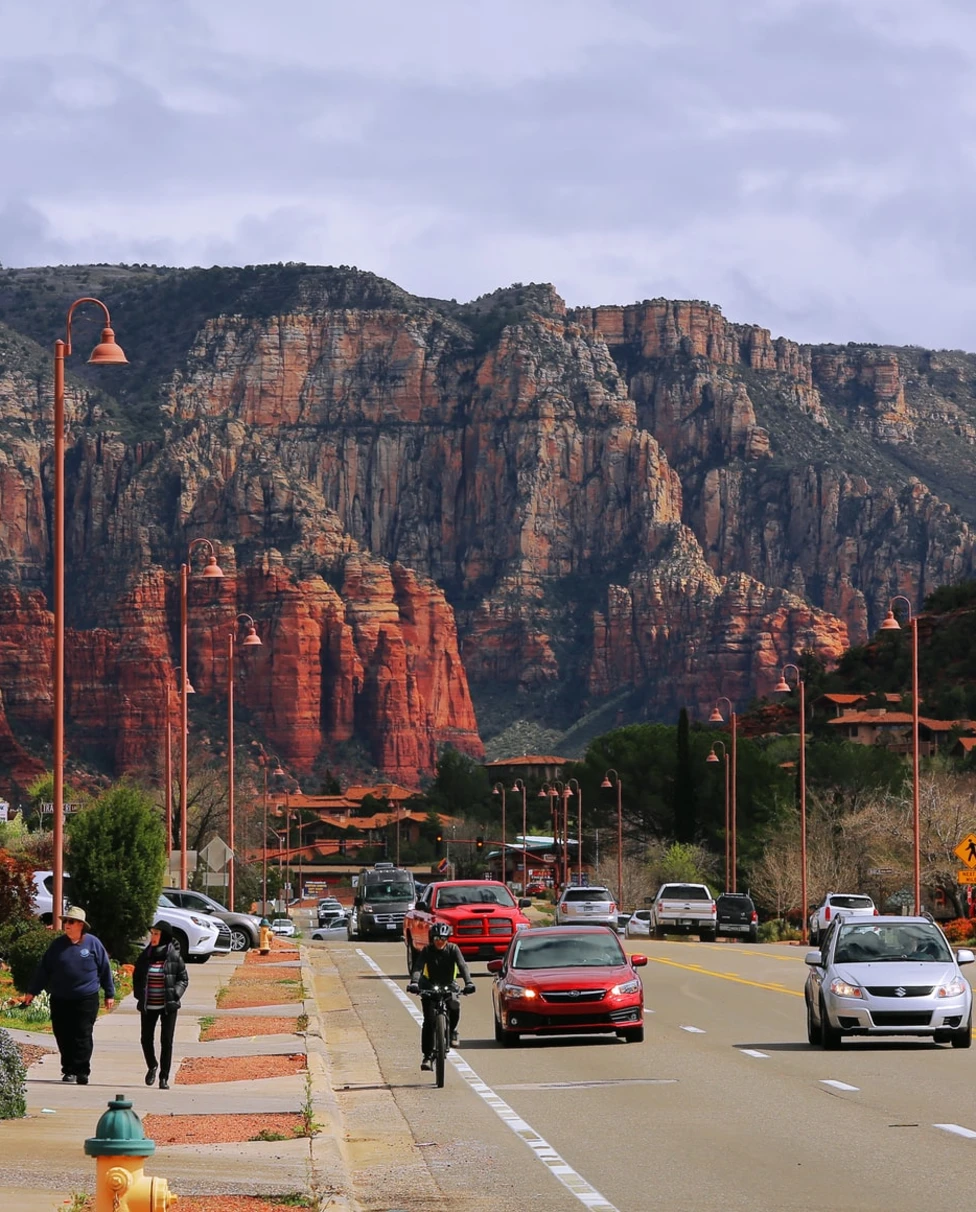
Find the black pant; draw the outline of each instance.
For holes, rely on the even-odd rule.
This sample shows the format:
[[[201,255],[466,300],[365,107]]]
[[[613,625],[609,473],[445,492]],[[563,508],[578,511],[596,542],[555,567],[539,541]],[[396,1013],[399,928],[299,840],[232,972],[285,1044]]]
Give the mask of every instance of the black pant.
[[[50,1011],[53,1031],[59,1050],[63,1074],[89,1077],[93,1047],[93,1029],[100,1006],[100,998],[98,992],[80,998],[72,999],[50,997]]]
[[[154,1043],[156,1023],[160,1022],[160,1056],[158,1065],[160,1078],[168,1080],[172,1061],[173,1041],[178,1014],[178,1010],[154,1009],[144,1009],[141,1014],[141,1043],[148,1070],[157,1066]]]
[[[426,996],[422,1001],[423,1014],[422,1037],[422,1052],[424,1056],[432,1056],[434,1051],[435,1001]],[[457,998],[452,997],[448,1001],[449,1023],[451,1035],[457,1030],[460,1014],[460,1004]]]

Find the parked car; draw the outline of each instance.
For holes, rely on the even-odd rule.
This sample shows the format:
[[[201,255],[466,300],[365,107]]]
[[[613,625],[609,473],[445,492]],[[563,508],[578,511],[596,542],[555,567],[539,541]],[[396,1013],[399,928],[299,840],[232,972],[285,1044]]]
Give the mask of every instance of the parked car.
[[[740,893],[723,893],[716,900],[716,936],[744,938],[751,943],[758,943],[758,916],[754,903],[749,895]]]
[[[628,920],[625,932],[627,938],[642,937],[650,937],[650,910],[641,909],[634,912]]]
[[[544,896],[547,891],[547,885],[541,881],[535,881],[527,884],[524,895],[537,897]]]
[[[606,887],[598,886],[567,886],[563,890],[555,906],[555,925],[595,924],[606,925],[616,928],[617,906],[614,897]]]
[[[584,926],[530,928],[518,933],[503,958],[488,961],[488,971],[495,974],[492,991],[495,1040],[504,1045],[517,1044],[521,1035],[613,1033],[628,1042],[640,1042],[644,1039],[642,983],[635,969],[648,963],[645,955],[626,956],[616,934],[605,926]]]
[[[163,893],[177,906],[184,909],[196,911],[213,916],[226,923],[230,931],[230,949],[235,952],[243,952],[259,944],[260,918],[254,915],[230,911],[207,894],[194,890],[164,888]]]
[[[311,940],[323,941],[327,940],[334,941],[344,936],[347,928],[346,918],[344,916],[335,919],[329,924],[317,926],[311,930],[310,935]]]
[[[272,932],[277,935],[292,937],[296,936],[296,930],[293,921],[289,918],[274,918],[271,923]]]
[[[615,928],[618,934],[626,934],[626,927],[632,915],[630,912],[625,912],[616,914]]]
[[[655,938],[662,939],[668,933],[686,933],[697,932],[701,941],[710,941],[715,938],[716,916],[716,904],[708,887],[702,884],[680,883],[664,884],[658,891],[651,907],[650,928]]]
[[[44,924],[50,924],[52,920],[53,900],[53,871],[47,870],[38,870],[33,873],[34,895],[34,905],[35,913]],[[63,898],[62,911],[70,905],[70,875],[62,872],[62,890]]]
[[[940,928],[926,917],[879,916],[835,919],[819,950],[810,950],[804,959],[809,967],[805,990],[808,1041],[829,1050],[839,1048],[844,1035],[894,1036],[901,1035],[926,1036],[938,1043],[949,1043],[955,1048],[970,1048],[972,1029],[972,989],[959,969],[976,958],[970,949],[953,953]]]
[[[178,942],[184,958],[189,962],[206,962],[214,954],[230,952],[230,931],[226,924],[209,915],[182,909],[163,893],[157,903],[156,918],[167,921],[172,926],[174,940]]]
[[[829,927],[833,919],[841,913],[846,918],[872,916],[878,916],[878,911],[871,897],[866,895],[828,892],[822,905],[814,911],[809,920],[809,932],[810,942],[816,946]]]

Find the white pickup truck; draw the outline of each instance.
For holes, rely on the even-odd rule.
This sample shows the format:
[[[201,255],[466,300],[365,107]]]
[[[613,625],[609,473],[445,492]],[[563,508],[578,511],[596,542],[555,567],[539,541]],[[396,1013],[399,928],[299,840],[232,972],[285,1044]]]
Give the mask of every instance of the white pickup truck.
[[[692,933],[697,932],[701,941],[713,941],[716,936],[717,913],[715,901],[708,887],[702,884],[670,883],[661,886],[654,899],[650,911],[649,932],[654,938],[663,939],[667,933]]]

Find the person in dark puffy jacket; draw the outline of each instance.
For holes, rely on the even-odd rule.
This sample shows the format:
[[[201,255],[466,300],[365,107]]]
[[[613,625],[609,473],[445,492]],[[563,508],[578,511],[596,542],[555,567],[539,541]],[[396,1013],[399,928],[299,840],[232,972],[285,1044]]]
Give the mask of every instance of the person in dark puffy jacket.
[[[141,1043],[147,1067],[145,1081],[148,1086],[154,1085],[158,1071],[160,1089],[168,1089],[175,1030],[182,997],[188,987],[188,976],[178,942],[174,941],[172,927],[167,921],[159,920],[152,926],[149,943],[137,959],[133,975],[133,989],[141,1019]],[[160,1026],[160,1052],[158,1064],[155,1049],[155,1035],[157,1022]]]

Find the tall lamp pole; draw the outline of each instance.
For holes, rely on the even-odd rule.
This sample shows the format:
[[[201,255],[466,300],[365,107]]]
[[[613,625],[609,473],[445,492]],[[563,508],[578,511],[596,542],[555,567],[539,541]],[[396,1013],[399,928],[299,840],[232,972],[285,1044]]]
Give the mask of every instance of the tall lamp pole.
[[[731,785],[730,798],[730,884],[729,891],[735,892],[737,887],[737,718],[733,703],[725,696],[719,696],[709,718],[710,722],[724,723],[725,721],[718,704],[724,702],[728,704],[730,727],[730,781]]]
[[[577,871],[579,886],[583,885],[583,830],[582,817],[583,809],[582,790],[579,782],[574,776],[568,780],[567,786],[577,797],[577,843],[578,847],[577,860]],[[568,820],[567,822],[567,842],[568,840]]]
[[[506,823],[506,790],[504,786],[501,782],[497,782],[493,785],[492,794],[501,796],[502,818],[502,882],[507,882],[507,846]]]
[[[722,751],[724,766],[724,828],[725,850],[725,876],[724,885],[725,891],[729,891],[730,865],[730,820],[729,781],[729,757],[727,747],[723,741],[717,740],[712,745],[710,753],[706,759],[706,763],[718,763],[720,759],[716,752],[716,747],[720,746]]]
[[[527,791],[525,783],[521,776],[514,779],[512,791],[521,792],[522,802],[522,819],[523,829],[522,840],[523,850],[522,897],[526,895],[525,890],[528,884],[527,875]]]
[[[914,911],[917,916],[921,913],[921,891],[920,862],[921,840],[920,833],[919,752],[919,697],[918,674],[918,617],[913,610],[911,603],[904,595],[897,595],[890,600],[888,613],[879,630],[901,630],[894,613],[895,602],[904,602],[908,610],[908,618],[912,634],[912,801],[913,823],[913,871]]]
[[[622,828],[622,782],[616,769],[611,768],[606,771],[600,787],[607,788],[616,787],[617,795],[617,898],[618,911],[623,905],[623,893],[622,844],[623,839]]]
[[[187,692],[185,688],[188,683],[188,631],[187,627],[188,581],[193,553],[196,545],[205,545],[209,551],[208,561],[203,573],[207,578],[218,578],[224,575],[217,562],[213,543],[207,538],[196,538],[188,544],[187,560],[180,567],[180,612],[181,662],[184,689],[181,695],[181,757],[180,780],[180,888],[186,888],[188,880],[187,871],[188,800],[188,719]]]
[[[798,667],[791,663],[783,667],[779,683],[774,688],[775,693],[789,693],[793,690],[787,679],[787,674],[790,670],[794,674],[799,697],[799,721],[800,731],[799,754],[799,781],[801,853],[801,941],[805,944],[808,940],[808,914],[806,788],[805,703],[805,682]]]
[[[235,631],[230,631],[227,638],[227,687],[228,723],[228,846],[231,851],[228,863],[228,907],[232,913],[235,909],[235,845],[236,839],[235,828],[234,737],[234,685]],[[241,613],[235,618],[235,627],[243,620],[247,621],[248,629],[241,647],[261,646],[262,642],[257,633],[254,619],[249,614]]]
[[[64,708],[65,692],[64,669],[65,625],[65,478],[64,461],[65,439],[65,358],[72,354],[71,327],[74,310],[85,302],[95,304],[103,310],[105,321],[100,340],[87,362],[93,365],[111,365],[128,364],[122,348],[116,344],[108,307],[100,300],[83,296],[71,304],[66,315],[65,339],[54,341],[54,505],[53,548],[54,559],[53,762],[53,843],[52,922],[54,930],[59,930],[63,901],[64,794]]]

